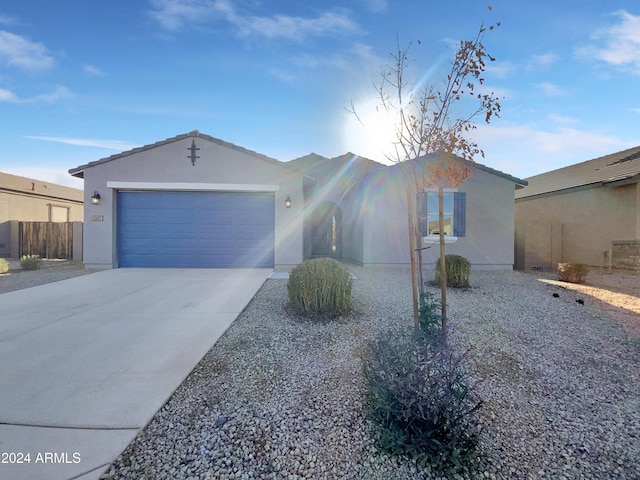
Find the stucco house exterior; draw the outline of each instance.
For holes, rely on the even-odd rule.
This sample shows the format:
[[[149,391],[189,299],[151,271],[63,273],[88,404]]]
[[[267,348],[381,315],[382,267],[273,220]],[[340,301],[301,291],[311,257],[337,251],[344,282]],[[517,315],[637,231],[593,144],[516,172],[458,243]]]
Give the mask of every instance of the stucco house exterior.
[[[407,196],[408,182],[414,182],[416,176],[403,170],[414,170],[410,161],[388,167],[350,153],[330,160],[314,154],[290,162],[303,170],[307,176],[314,179],[319,193],[309,205],[306,221],[307,247],[305,257],[323,256],[329,253],[365,265],[408,265],[410,261],[408,247]],[[514,217],[514,189],[523,187],[526,182],[478,163],[472,165],[467,162],[471,172],[471,176],[455,189],[446,189],[444,202],[446,247],[448,253],[462,255],[470,261],[474,269],[513,269]],[[423,251],[423,265],[433,267],[439,255],[437,223],[437,189],[427,190],[417,201],[423,201],[421,224],[424,247],[430,247]],[[418,170],[424,170],[427,163],[435,161],[435,157],[417,159]]]
[[[400,166],[387,166],[350,154],[330,159],[313,154],[288,162],[283,162],[194,131],[80,166],[70,170],[71,174],[85,180],[85,265],[96,268],[136,267],[255,267],[288,270],[306,258],[330,256],[365,265],[401,265],[409,263],[407,230],[406,178]],[[455,191],[446,192],[448,252],[466,256],[478,269],[513,269],[514,188],[524,185],[523,181],[481,165],[476,165],[471,176]],[[426,217],[423,222],[427,242],[435,242],[436,237]],[[431,255],[424,254],[425,264],[434,263],[436,247]],[[99,203],[93,206],[90,199],[96,193],[100,195]]]
[[[34,179],[0,172],[0,257],[8,257],[15,258],[19,256],[20,249],[19,240],[19,222],[51,222],[55,223],[74,222],[74,235],[80,240],[82,236],[83,204],[83,190]],[[78,241],[76,247],[80,249],[74,258],[81,259],[82,244]]]
[[[70,170],[71,175],[85,179],[85,209],[84,261],[86,266],[94,268],[135,267],[286,267],[300,262],[302,249],[302,175],[288,169],[279,161],[198,132],[181,135],[105,158]],[[100,195],[99,204],[91,204],[90,196]],[[292,203],[286,207],[288,197]]]
[[[640,269],[640,189],[638,184],[640,177],[640,146],[527,178],[528,186],[516,192],[516,268],[525,269],[555,270],[559,262],[576,262],[598,267],[610,265],[614,267]]]

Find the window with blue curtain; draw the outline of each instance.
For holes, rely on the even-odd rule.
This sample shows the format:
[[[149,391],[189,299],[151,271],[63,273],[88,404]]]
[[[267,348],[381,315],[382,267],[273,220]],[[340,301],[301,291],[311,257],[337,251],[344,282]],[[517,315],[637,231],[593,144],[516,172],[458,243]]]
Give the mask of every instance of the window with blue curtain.
[[[443,199],[444,234],[448,236],[463,237],[466,235],[466,192],[460,192],[444,191]],[[438,194],[437,190],[428,190],[422,193],[422,208],[421,227],[423,236],[435,236],[439,235],[439,231]]]

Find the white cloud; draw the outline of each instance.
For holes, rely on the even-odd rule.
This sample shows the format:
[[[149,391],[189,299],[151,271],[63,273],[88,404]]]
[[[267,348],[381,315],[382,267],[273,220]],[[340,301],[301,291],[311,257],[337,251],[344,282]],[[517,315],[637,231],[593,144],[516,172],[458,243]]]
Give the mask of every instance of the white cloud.
[[[566,95],[566,91],[551,83],[547,82],[543,82],[535,85],[537,89],[541,90],[545,95],[554,97]]]
[[[321,55],[305,54],[293,58],[291,62],[297,66],[314,69],[321,68],[336,68],[345,70],[351,68],[361,72],[365,69],[377,72],[388,63],[386,59],[376,54],[370,45],[360,43],[356,43],[348,52],[334,54],[332,55]]]
[[[1,14],[0,15],[0,25],[14,25],[18,23],[17,19],[14,17],[9,15]]]
[[[368,9],[376,13],[385,11],[388,6],[388,0],[360,0],[360,4],[361,3]]]
[[[21,98],[9,90],[0,89],[0,102],[4,102],[28,104],[48,103],[49,104],[57,102],[57,101],[73,97],[73,95],[67,87],[62,86],[58,86],[51,92],[42,94],[29,98]]]
[[[84,64],[83,69],[86,74],[90,76],[105,76],[104,72],[97,67],[92,65],[85,65]]]
[[[601,60],[608,64],[621,68],[629,70],[640,76],[640,16],[633,15],[624,10],[621,10],[612,14],[619,18],[620,22],[608,28],[595,32],[591,37],[597,42],[601,44],[600,46],[592,45],[580,48],[576,50],[577,55],[583,58]]]
[[[150,0],[154,8],[150,13],[151,17],[155,19],[164,29],[171,31],[180,30],[186,23],[193,22],[200,22],[211,18],[219,9],[218,5],[223,7],[225,2],[221,2],[208,0]]]
[[[278,79],[284,82],[290,83],[294,83],[298,78],[295,73],[288,69],[280,68],[270,68],[268,70],[269,74]]]
[[[634,146],[633,143],[612,135],[565,126],[551,127],[544,131],[532,125],[510,125],[504,126],[488,125],[479,125],[473,135],[474,139],[485,152],[486,158],[477,161],[520,178],[524,178],[619,151]]]
[[[54,63],[53,57],[48,54],[47,50],[42,44],[30,41],[24,37],[5,31],[0,30],[0,62],[10,66],[29,71],[47,70],[53,67]]]
[[[571,117],[558,115],[552,113],[547,116],[551,121],[558,125],[570,126],[574,126],[579,123],[578,119]]]
[[[119,151],[127,151],[140,145],[134,145],[127,142],[116,140],[90,139],[65,137],[43,136],[25,136],[24,138],[65,144],[74,146],[102,148]]]
[[[63,86],[60,86],[55,88],[53,92],[38,95],[32,98],[26,100],[23,102],[30,103],[54,103],[60,100],[64,99],[71,98],[73,95],[69,89]]]
[[[345,11],[325,12],[314,18],[298,17],[283,15],[263,16],[243,15],[227,0],[150,0],[154,8],[149,14],[165,29],[171,31],[177,31],[191,23],[201,24],[222,19],[234,27],[238,35],[244,37],[253,36],[269,38],[282,38],[299,41],[311,36],[320,36],[347,31],[355,31],[359,28],[349,17]]]
[[[2,89],[0,89],[0,102],[17,103],[19,102],[19,100],[14,93],[8,90]]]
[[[281,15],[277,15],[273,17],[260,17],[256,16],[246,17],[236,17],[235,24],[241,36],[260,36],[268,38],[284,38],[297,41],[309,36],[321,36],[332,33],[337,33],[343,31],[354,31],[358,28],[346,15],[341,13],[326,12],[315,18],[296,17]]]
[[[559,56],[554,53],[545,53],[547,54],[533,55],[527,64],[527,68],[531,70],[541,70],[550,68],[554,64],[559,60]]]
[[[487,76],[492,77],[503,79],[511,77],[519,68],[511,62],[491,62],[486,65],[486,71]]]

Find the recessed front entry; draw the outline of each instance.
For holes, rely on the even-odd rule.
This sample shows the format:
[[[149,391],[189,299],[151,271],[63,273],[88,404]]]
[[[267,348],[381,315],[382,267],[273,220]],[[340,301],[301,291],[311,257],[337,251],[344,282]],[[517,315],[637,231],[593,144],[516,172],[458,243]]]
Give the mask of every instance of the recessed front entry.
[[[313,212],[311,230],[312,240],[311,257],[326,257],[341,258],[342,252],[342,211],[334,202],[322,202]]]
[[[145,191],[120,191],[117,196],[117,250],[119,267],[200,268],[274,268],[274,259],[275,202],[274,193]]]

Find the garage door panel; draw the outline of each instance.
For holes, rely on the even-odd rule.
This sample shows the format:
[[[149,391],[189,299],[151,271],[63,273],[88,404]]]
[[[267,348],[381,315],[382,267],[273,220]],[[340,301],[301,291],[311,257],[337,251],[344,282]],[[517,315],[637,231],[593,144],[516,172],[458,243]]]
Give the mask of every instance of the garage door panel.
[[[118,264],[122,267],[181,267],[227,268],[231,267],[270,268],[274,266],[274,195],[269,193],[207,192],[118,192]]]

